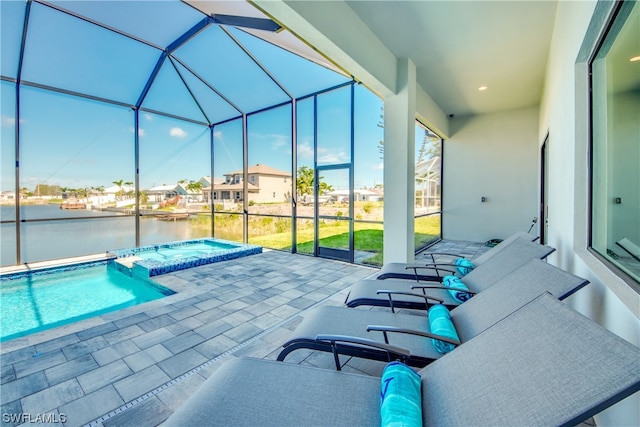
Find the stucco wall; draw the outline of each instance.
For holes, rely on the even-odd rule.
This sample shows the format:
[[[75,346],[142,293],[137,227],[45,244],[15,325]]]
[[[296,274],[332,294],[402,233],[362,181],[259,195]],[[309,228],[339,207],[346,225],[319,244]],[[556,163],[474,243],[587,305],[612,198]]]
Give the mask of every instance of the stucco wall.
[[[548,258],[550,262],[587,279],[591,282],[586,288],[567,299],[567,303],[588,317],[636,345],[640,345],[640,300],[637,293],[619,277],[587,251],[588,221],[588,142],[589,109],[586,60],[603,28],[612,2],[581,1],[577,2],[559,2],[547,71],[546,81],[540,113],[538,141],[542,142],[547,131],[550,135],[549,152],[549,244],[558,250]],[[595,416],[595,422],[600,427],[607,426],[640,425],[640,393],[636,394]]]
[[[538,108],[530,108],[517,110],[451,119],[451,137],[444,142],[443,209],[443,237],[449,239],[482,242],[495,238],[504,238],[517,231],[528,231],[533,217],[537,216],[538,160],[537,130],[538,120]],[[486,197],[486,202],[481,202],[481,197]]]

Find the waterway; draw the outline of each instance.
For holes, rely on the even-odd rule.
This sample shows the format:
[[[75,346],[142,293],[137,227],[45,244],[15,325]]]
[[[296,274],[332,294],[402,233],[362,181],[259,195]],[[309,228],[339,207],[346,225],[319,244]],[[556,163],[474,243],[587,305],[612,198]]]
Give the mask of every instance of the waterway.
[[[135,217],[117,213],[88,210],[63,210],[57,205],[29,205],[21,206],[21,220],[39,220],[32,222],[21,222],[21,263],[27,263],[85,255],[104,253],[111,250],[135,247]],[[161,221],[151,217],[140,217],[141,246],[210,236],[210,232],[206,229],[193,227],[190,220],[172,221]],[[2,222],[0,229],[0,266],[16,265],[16,232],[15,222],[7,222],[15,220],[15,206],[1,205],[0,214]]]

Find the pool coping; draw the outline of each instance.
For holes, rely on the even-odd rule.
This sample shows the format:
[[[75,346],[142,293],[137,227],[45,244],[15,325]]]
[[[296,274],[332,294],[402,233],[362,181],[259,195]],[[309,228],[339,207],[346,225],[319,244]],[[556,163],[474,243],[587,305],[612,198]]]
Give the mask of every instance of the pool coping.
[[[64,267],[76,264],[83,264],[101,261],[108,261],[114,258],[115,255],[107,253],[96,254],[74,257],[29,263],[25,263],[18,265],[0,267],[0,276],[24,273],[30,273],[42,270],[60,267]]]

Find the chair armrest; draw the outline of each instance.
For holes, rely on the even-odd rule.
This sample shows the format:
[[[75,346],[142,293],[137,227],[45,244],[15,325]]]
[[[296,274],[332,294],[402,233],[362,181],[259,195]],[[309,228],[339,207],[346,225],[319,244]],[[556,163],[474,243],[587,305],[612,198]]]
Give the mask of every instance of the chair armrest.
[[[412,270],[421,269],[436,269],[436,270],[440,269],[451,272],[455,273],[456,265],[451,263],[428,263],[424,264],[409,264],[405,266],[405,269],[414,269]]]
[[[435,270],[438,277],[442,277],[440,270],[447,273],[451,274],[455,274],[455,269],[445,268],[451,266],[451,264],[439,264],[431,263],[429,264],[410,264],[405,266],[405,270],[412,270],[415,277],[415,280],[419,282],[420,278],[418,274],[418,269],[426,269]],[[446,266],[441,268],[441,265]]]
[[[477,294],[477,292],[469,290],[469,289],[454,287],[447,287],[443,285],[424,285],[419,284],[415,285],[412,285],[411,288],[414,289],[422,289],[424,293],[426,288],[427,289],[432,289],[451,290],[463,292],[466,292],[473,295]],[[436,299],[433,297],[427,296],[431,299]]]
[[[329,342],[331,346],[337,371],[342,369],[339,361],[337,344],[339,343],[356,344],[379,349],[385,351],[387,354],[389,361],[392,361],[392,355],[398,356],[402,361],[406,363],[411,354],[409,350],[399,347],[378,341],[363,338],[340,335],[334,335],[320,334],[315,337],[315,341],[325,342]]]
[[[443,336],[430,333],[430,332],[408,329],[388,326],[374,325],[370,325],[366,327],[368,332],[373,331],[378,331],[383,332],[385,338],[385,342],[388,342],[387,335],[388,332],[392,332],[401,333],[425,337],[426,338],[431,338],[456,345],[456,346],[461,344],[460,341]]]
[[[376,292],[378,295],[383,294],[387,294],[392,312],[395,313],[394,305],[392,295],[404,295],[417,297],[425,299],[425,304],[427,311],[429,308],[429,300],[439,303],[443,303],[444,300],[426,295],[412,292],[397,291],[387,290],[377,290]]]

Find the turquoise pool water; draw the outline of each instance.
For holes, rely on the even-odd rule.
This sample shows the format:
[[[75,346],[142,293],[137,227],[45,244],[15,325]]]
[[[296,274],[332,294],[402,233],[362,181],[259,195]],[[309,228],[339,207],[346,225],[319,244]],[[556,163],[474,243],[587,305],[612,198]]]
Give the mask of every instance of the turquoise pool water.
[[[237,243],[215,238],[204,238],[200,239],[187,240],[120,250],[109,251],[118,259],[111,261],[114,268],[130,276],[135,277],[147,278],[159,275],[212,263],[224,261],[261,253],[262,247],[253,245]]]
[[[158,299],[175,292],[151,282],[132,278],[112,269],[103,261],[31,272],[0,276],[0,341],[15,338],[131,306]]]
[[[188,245],[176,246],[158,246],[151,250],[144,252],[139,252],[138,254],[139,258],[159,261],[178,260],[189,257],[204,257],[217,254],[235,247],[227,244],[209,242],[195,242]]]

